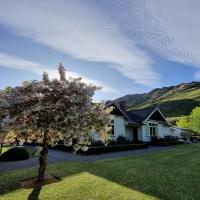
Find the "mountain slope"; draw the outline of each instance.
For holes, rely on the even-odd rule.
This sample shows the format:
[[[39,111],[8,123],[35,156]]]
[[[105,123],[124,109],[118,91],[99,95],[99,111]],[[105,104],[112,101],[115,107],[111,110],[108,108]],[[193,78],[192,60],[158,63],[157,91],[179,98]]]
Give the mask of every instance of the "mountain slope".
[[[129,109],[135,109],[135,110],[143,108],[150,107],[158,103],[161,110],[167,118],[178,117],[182,116],[189,115],[193,108],[197,107],[195,106],[200,106],[200,82],[192,82],[190,83],[183,83],[176,86],[174,86],[159,88],[155,89],[148,93],[138,94],[130,94],[122,97],[116,100],[117,101],[121,101],[123,100],[127,102]]]

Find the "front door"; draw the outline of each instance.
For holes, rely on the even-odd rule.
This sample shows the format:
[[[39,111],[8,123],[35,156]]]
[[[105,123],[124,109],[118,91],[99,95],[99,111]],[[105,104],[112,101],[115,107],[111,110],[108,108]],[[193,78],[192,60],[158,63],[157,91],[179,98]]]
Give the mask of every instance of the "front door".
[[[133,127],[133,140],[134,142],[138,141],[138,128],[137,127]]]

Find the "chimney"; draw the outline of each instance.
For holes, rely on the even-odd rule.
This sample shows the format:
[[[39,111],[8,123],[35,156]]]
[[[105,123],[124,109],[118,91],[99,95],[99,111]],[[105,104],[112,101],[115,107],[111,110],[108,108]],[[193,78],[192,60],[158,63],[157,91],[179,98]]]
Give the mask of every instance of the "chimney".
[[[120,101],[119,103],[120,107],[123,111],[127,111],[128,109],[126,101]]]

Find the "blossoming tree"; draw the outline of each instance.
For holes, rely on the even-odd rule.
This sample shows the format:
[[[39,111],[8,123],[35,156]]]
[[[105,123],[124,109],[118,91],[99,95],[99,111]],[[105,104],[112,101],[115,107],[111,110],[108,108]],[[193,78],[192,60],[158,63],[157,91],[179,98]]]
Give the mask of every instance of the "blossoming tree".
[[[3,145],[8,143],[9,144],[15,143],[16,139],[16,134],[11,130],[9,130],[9,123],[11,122],[8,116],[4,117],[3,116],[1,120],[0,121],[0,155],[2,154],[3,146]]]
[[[10,124],[12,120],[11,120],[7,111],[7,109],[5,109],[8,105],[4,98],[2,98],[5,93],[10,89],[8,88],[4,89],[6,90],[0,91],[0,155],[2,154],[3,146],[6,143],[10,144],[15,143],[16,138],[16,134],[11,130],[10,129],[9,124]]]
[[[80,149],[86,151],[87,149],[87,145],[90,144],[90,133],[95,130],[104,141],[108,139],[109,125],[109,114],[112,108],[106,108],[104,103],[95,104],[91,101],[95,91],[101,89],[91,84],[88,85],[81,81],[81,78],[66,78],[65,74],[65,70],[62,64],[60,64],[58,69],[60,77],[60,80],[56,79],[50,80],[47,73],[43,73],[43,81],[25,81],[22,86],[12,88],[1,96],[1,101],[7,102],[0,106],[4,111],[12,119],[9,125],[15,132],[17,135],[17,140],[21,143],[33,141],[41,145],[42,149],[40,154],[39,163],[40,165],[38,175],[38,180],[40,181],[44,180],[47,161],[48,145],[55,146],[60,140],[64,141],[64,145],[73,146],[75,152]]]

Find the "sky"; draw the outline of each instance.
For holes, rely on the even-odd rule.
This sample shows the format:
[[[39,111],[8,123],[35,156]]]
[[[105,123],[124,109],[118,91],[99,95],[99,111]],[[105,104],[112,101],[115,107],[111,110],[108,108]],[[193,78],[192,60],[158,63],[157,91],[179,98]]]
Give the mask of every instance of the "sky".
[[[94,97],[94,101],[113,99],[120,97],[127,94],[142,93],[147,92],[155,88],[179,84],[185,82],[200,81],[200,0],[177,0],[173,1],[165,0],[75,0],[0,0],[0,89],[10,86],[15,86],[20,84],[25,80],[40,80],[43,71],[48,72],[51,78],[58,78],[57,67],[60,62],[65,66],[67,76],[77,77],[81,76],[86,83],[92,83],[102,87],[101,91],[97,92]]]

